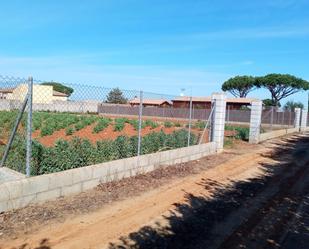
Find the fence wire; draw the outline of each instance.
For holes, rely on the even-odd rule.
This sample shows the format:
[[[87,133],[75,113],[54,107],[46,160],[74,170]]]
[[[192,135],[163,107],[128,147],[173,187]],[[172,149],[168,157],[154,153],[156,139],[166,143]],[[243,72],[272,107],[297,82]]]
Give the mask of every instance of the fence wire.
[[[190,102],[185,103],[182,107],[177,108],[173,106],[173,102],[178,96],[131,90],[65,83],[61,83],[33,80],[31,128],[31,162],[29,175],[39,175],[124,158],[194,145],[198,143],[211,110],[198,108],[193,105],[190,112]],[[0,159],[3,159],[4,152],[7,147],[12,130],[23,102],[28,96],[29,85],[27,79],[0,76]],[[27,119],[29,106],[27,105],[16,133],[15,137],[4,166],[8,167],[23,173],[27,171],[26,167],[27,135]],[[202,142],[208,142],[208,135],[206,135]]]
[[[200,143],[208,143],[211,136],[209,132],[211,111],[211,103],[202,103],[188,97],[162,94],[133,90],[67,83],[58,83],[33,79],[32,110],[31,161],[29,175],[37,175],[55,172],[99,163],[108,161],[194,145]],[[0,159],[2,159],[20,109],[28,93],[28,79],[0,76]],[[26,135],[28,106],[23,114],[6,161],[3,165],[23,173],[26,173]],[[271,116],[269,110],[264,110],[262,120],[263,124],[292,126],[295,118],[294,113],[272,111]],[[236,110],[228,107],[226,114],[226,122],[230,124],[235,123],[249,127],[250,117],[250,109]]]
[[[15,87],[22,85],[26,85],[28,81],[24,78],[20,78],[8,77],[0,76],[0,157],[1,165],[9,167],[19,172],[26,173],[26,140],[27,118],[28,107],[27,102],[25,102],[27,93]],[[10,99],[10,96],[13,90],[15,90],[16,99]],[[17,153],[12,153],[6,149],[10,143],[11,150]],[[6,161],[2,160],[6,157]],[[15,129],[15,132],[12,131]]]
[[[274,107],[268,107],[270,108],[265,108],[262,113],[262,118],[261,122],[262,124],[262,128],[266,130],[271,130],[294,127],[295,121],[295,116],[296,118],[295,112],[292,111],[280,110]]]

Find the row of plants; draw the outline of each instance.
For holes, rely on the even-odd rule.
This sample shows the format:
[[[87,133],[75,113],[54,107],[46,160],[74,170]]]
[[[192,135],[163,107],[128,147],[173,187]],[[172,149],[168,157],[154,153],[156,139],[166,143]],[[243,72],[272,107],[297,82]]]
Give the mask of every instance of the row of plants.
[[[109,118],[102,118],[100,119],[99,120],[96,125],[93,129],[93,133],[98,133],[102,131],[103,130],[108,127],[108,124],[109,126],[112,120]]]
[[[108,161],[135,156],[137,155],[137,148],[138,140],[137,136],[128,137],[126,136],[120,136],[113,140],[103,140],[93,144],[88,140],[75,137],[70,141],[58,140],[54,147],[45,147],[34,139],[32,146],[32,162],[31,175],[37,175],[61,171],[69,169],[76,168]],[[184,129],[166,135],[163,131],[150,133],[142,138],[141,151],[142,154],[146,154],[164,150],[179,148],[187,146],[188,132]],[[18,135],[13,144],[6,163],[6,166],[20,172],[25,173],[25,168],[24,170],[26,150],[25,140],[23,136]],[[198,140],[197,136],[195,134],[191,134],[191,145],[197,144]],[[3,146],[0,149],[1,156],[3,151]]]

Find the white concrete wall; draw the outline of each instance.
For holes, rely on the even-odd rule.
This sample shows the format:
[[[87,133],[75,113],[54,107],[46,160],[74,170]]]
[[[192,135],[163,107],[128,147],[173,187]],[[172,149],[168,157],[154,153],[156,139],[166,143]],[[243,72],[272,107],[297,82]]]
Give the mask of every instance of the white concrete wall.
[[[172,150],[166,151],[135,157],[108,162],[90,166],[73,169],[61,172],[5,182],[0,185],[0,212],[24,207],[32,203],[37,203],[54,199],[58,197],[76,194],[95,187],[99,184],[133,176],[138,174],[152,171],[162,165],[170,165],[187,162],[191,160],[195,160],[208,155],[217,153],[216,143],[212,142],[205,144],[198,145]]]
[[[16,180],[22,179],[26,177],[25,175],[10,169],[5,167],[0,167],[0,184],[1,184],[5,182]]]
[[[265,133],[260,134],[259,142],[260,142],[274,138],[284,136],[288,134],[296,133],[299,132],[299,128],[289,128],[291,129],[287,129],[277,130]]]
[[[301,118],[300,131],[302,132],[306,131],[307,127],[307,123],[308,111],[303,109],[301,113]]]
[[[99,104],[90,102],[74,101],[56,101],[52,103],[33,103],[33,111],[47,111],[66,112],[83,113],[90,112],[97,113],[98,111],[98,105]],[[10,100],[0,100],[0,110],[7,110],[7,111],[20,108],[21,104],[22,106],[22,101]]]
[[[262,109],[262,101],[253,101],[251,104],[250,126],[249,137],[249,143],[257,144],[259,142],[260,130],[261,123]]]
[[[68,101],[68,97],[66,96],[53,96],[52,100],[53,102],[58,101],[65,101],[63,102]]]
[[[212,116],[211,137],[211,141],[216,143],[218,151],[219,150],[223,150],[224,142],[225,119],[226,113],[226,95],[223,93],[215,93],[213,94],[212,95],[212,104],[214,109],[213,118]]]
[[[299,108],[295,108],[295,120],[294,127],[299,129],[300,125],[301,111],[301,109]]]

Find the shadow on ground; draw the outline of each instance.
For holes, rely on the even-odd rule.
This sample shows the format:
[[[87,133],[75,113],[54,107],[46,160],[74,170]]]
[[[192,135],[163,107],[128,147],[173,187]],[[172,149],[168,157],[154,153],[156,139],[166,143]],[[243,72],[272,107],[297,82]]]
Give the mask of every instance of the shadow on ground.
[[[26,243],[23,244],[17,247],[13,247],[10,249],[52,249],[49,245],[49,240],[47,239],[42,239],[38,246],[32,247],[30,246]],[[2,248],[0,245],[0,249],[4,249],[6,248]]]
[[[264,190],[278,181],[279,173],[284,169],[288,170],[293,168],[297,168],[300,164],[287,163],[287,156],[297,158],[306,154],[306,147],[309,143],[309,138],[305,137],[299,138],[291,138],[284,140],[288,143],[283,146],[279,143],[275,142],[271,145],[276,146],[273,152],[262,156],[276,160],[277,162],[270,165],[265,164],[261,165],[265,173],[263,177],[250,179],[246,181],[234,182],[229,188],[224,187],[218,182],[213,181],[209,179],[203,179],[199,184],[212,191],[213,195],[211,198],[201,197],[186,193],[186,203],[174,203],[175,211],[171,212],[166,218],[168,225],[155,224],[155,226],[145,226],[138,231],[130,234],[126,237],[121,237],[117,243],[111,243],[108,249],[143,248],[209,248],[220,234],[217,228],[227,217],[242,206],[246,208],[247,204]]]

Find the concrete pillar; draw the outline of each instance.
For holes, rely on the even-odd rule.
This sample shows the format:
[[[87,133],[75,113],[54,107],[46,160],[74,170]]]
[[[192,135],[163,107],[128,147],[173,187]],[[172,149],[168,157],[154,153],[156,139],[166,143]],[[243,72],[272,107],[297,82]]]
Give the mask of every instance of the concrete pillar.
[[[301,113],[301,118],[300,131],[302,132],[306,131],[307,123],[307,121],[308,111],[303,109]]]
[[[294,126],[295,128],[299,128],[300,126],[301,111],[301,108],[295,108],[295,115]]]
[[[249,143],[255,144],[259,143],[260,129],[261,124],[262,108],[262,101],[258,100],[259,101],[253,101],[251,104],[250,126],[249,137]]]
[[[211,141],[215,142],[217,147],[217,151],[219,152],[223,150],[224,140],[225,121],[226,111],[226,95],[223,93],[213,93],[212,96],[212,105],[214,109],[212,118],[211,135]]]

